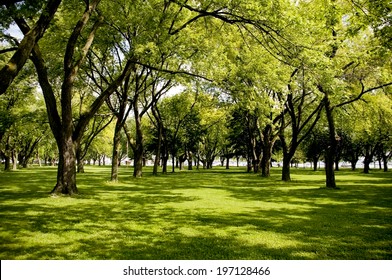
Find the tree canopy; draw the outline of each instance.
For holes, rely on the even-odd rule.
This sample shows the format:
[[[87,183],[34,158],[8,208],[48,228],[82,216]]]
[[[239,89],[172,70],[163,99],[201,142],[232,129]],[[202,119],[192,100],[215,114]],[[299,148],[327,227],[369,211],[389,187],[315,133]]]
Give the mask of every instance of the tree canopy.
[[[73,194],[78,192],[76,181],[76,166],[88,155],[103,153],[103,145],[98,145],[101,133],[107,138],[112,132],[112,180],[117,180],[122,147],[127,144],[127,156],[131,155],[135,165],[134,177],[141,177],[148,148],[155,159],[155,174],[161,161],[165,173],[169,156],[175,171],[175,161],[188,162],[188,166],[202,162],[206,168],[211,168],[215,159],[242,155],[249,169],[268,178],[273,160],[282,160],[282,180],[290,180],[290,165],[298,154],[308,155],[310,161],[324,160],[326,168],[326,187],[336,188],[334,169],[344,157],[356,162],[362,156],[366,166],[378,156],[386,165],[391,156],[390,109],[392,82],[391,3],[385,1],[314,0],[244,1],[210,0],[188,1],[181,0],[87,1],[74,0],[22,1],[0,1],[0,119],[1,155],[8,163],[15,150],[29,159],[39,149],[40,139],[27,139],[35,124],[42,123],[42,110],[45,106],[47,120],[43,134],[50,128],[54,142],[44,141],[46,147],[57,145],[58,177],[53,193]],[[29,102],[41,108],[32,114],[23,103]],[[19,28],[22,37],[9,30]]]

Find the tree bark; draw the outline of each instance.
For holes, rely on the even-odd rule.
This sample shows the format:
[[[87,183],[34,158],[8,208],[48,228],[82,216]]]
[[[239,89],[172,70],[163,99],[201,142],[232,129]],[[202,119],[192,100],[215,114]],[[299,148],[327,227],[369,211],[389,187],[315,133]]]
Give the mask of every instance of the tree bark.
[[[337,137],[336,132],[333,115],[333,109],[331,108],[330,101],[328,97],[328,93],[324,91],[324,100],[326,115],[328,123],[329,133],[329,142],[326,151],[325,159],[326,181],[326,187],[333,189],[337,188],[335,180],[335,174],[334,165],[336,156],[337,148]]]
[[[143,155],[144,151],[143,140],[143,133],[141,125],[141,118],[139,112],[138,106],[137,105],[137,101],[133,101],[135,102],[133,106],[136,128],[136,136],[134,148],[134,169],[133,176],[137,178],[142,178],[143,162]]]
[[[13,149],[11,153],[12,157],[12,170],[15,170],[13,171],[17,170],[18,164],[18,154],[16,150],[14,148],[14,151]]]
[[[8,155],[4,155],[5,164],[4,167],[4,171],[11,171],[11,157]]]
[[[167,165],[169,156],[168,147],[168,142],[167,144],[165,129],[163,132],[163,136],[162,141],[163,139],[162,152],[162,172],[163,174],[167,174]]]
[[[115,131],[114,130],[113,141],[112,159],[111,170],[111,181],[117,182],[118,181],[118,177],[119,157],[119,148],[121,140],[121,130],[122,126],[121,124],[121,120],[118,118],[116,122]]]
[[[158,122],[158,141],[157,146],[155,152],[155,157],[153,171],[153,175],[158,175],[158,167],[160,162],[161,154],[161,150],[163,134],[162,129],[163,131],[163,127],[161,122]]]
[[[291,181],[291,177],[290,166],[291,158],[288,154],[287,156],[283,158],[282,175],[282,180],[287,182],[290,181]]]
[[[60,150],[59,151],[59,160],[57,176],[57,183],[53,189],[51,193],[54,194],[58,194],[60,193],[70,195],[77,194],[78,192],[76,181],[76,161],[75,146],[71,136],[67,136],[69,137],[64,137],[63,141],[59,145]]]
[[[261,162],[261,169],[262,177],[270,177],[270,171],[272,152],[272,147],[273,147],[272,143],[268,143],[268,145],[265,145],[263,148],[263,154]]]
[[[384,155],[382,156],[383,162],[383,170],[384,172],[388,172],[388,156]]]
[[[270,170],[272,154],[272,150],[276,139],[276,137],[272,136],[272,130],[271,126],[268,125],[263,131],[263,141],[262,152],[261,167],[261,171],[262,177],[270,177]]]
[[[313,171],[317,171],[318,169],[318,162],[319,158],[317,157],[313,157]]]
[[[193,153],[189,151],[188,154],[188,158],[187,156],[188,162],[188,170],[192,170],[193,168]]]
[[[369,174],[370,169],[370,165],[373,160],[373,157],[374,155],[372,147],[369,146],[371,145],[366,145],[365,150],[364,167],[364,171],[362,171],[366,174]]]

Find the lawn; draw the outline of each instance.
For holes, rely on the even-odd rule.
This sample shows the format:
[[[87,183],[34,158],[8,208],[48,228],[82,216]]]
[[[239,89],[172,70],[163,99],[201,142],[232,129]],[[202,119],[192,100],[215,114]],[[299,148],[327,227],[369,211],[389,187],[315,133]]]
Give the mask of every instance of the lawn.
[[[346,170],[337,172],[337,182],[341,190],[328,190],[324,188],[324,173],[301,169],[293,170],[293,183],[284,183],[279,180],[280,174],[278,169],[273,169],[271,178],[266,179],[254,174],[247,174],[241,168],[186,171],[153,177],[149,168],[142,179],[131,178],[132,170],[123,166],[119,183],[107,182],[111,170],[107,167],[86,167],[86,173],[78,175],[79,195],[72,197],[52,197],[48,193],[55,184],[56,169],[52,167],[37,167],[11,172],[0,172],[0,259],[184,259],[379,259],[392,259],[392,173],[373,171],[369,175]]]

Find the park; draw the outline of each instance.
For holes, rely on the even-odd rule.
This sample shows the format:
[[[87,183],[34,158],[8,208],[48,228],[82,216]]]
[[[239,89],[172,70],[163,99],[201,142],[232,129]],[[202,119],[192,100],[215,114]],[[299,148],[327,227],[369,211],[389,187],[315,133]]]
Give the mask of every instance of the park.
[[[72,260],[214,260],[296,260],[390,260],[392,256],[392,64],[392,2],[385,0],[253,0],[249,1],[207,0],[36,0],[0,0],[0,258],[15,260],[53,259]]]

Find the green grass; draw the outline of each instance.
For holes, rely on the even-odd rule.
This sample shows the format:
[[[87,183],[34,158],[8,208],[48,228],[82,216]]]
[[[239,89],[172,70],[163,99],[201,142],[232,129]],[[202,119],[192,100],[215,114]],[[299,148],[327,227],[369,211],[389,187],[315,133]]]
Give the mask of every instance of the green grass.
[[[293,170],[293,183],[284,183],[279,180],[280,171],[273,168],[271,178],[266,179],[234,168],[228,171],[218,168],[207,171],[186,171],[154,177],[147,168],[143,179],[134,179],[130,168],[121,168],[120,183],[107,182],[110,172],[109,167],[86,167],[87,173],[78,175],[78,186],[81,194],[74,197],[52,197],[48,193],[55,184],[56,168],[45,167],[6,172],[0,172],[0,259],[255,259],[392,259],[392,174],[375,171],[369,175],[348,171],[337,171],[337,180],[340,190],[328,190],[324,188],[324,173],[301,169]]]

